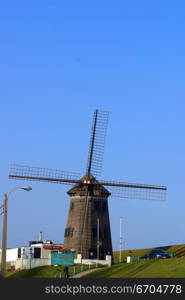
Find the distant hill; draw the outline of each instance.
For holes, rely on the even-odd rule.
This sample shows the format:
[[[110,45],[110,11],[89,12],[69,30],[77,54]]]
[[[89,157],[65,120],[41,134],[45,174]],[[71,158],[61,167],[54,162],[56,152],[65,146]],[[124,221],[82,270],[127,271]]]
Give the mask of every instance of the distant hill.
[[[179,245],[161,246],[153,248],[139,249],[123,250],[122,253],[122,261],[126,261],[126,257],[131,254],[134,258],[141,258],[146,254],[153,249],[162,249],[168,252],[174,256],[175,257],[181,257],[185,256],[185,244],[181,244]],[[116,263],[120,262],[119,261],[119,257],[120,253],[119,251],[115,251],[114,253],[113,251],[114,261]]]
[[[116,251],[113,253],[114,257],[114,263],[116,264],[111,267],[107,267],[102,269],[96,270],[88,275],[83,277],[102,278],[162,278],[185,278],[185,243],[180,245],[176,245],[151,248],[142,249],[122,250],[122,264],[119,263],[119,258],[120,252]],[[143,259],[144,255],[153,249],[162,249],[170,253],[173,258],[165,259],[153,259],[151,260],[147,259]],[[132,255],[135,261],[131,263],[125,263],[127,255]]]

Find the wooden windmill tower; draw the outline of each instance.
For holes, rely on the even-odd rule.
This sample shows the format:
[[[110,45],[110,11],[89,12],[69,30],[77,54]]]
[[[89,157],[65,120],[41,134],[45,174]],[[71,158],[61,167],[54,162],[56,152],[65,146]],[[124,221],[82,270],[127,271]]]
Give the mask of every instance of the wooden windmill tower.
[[[165,196],[166,186],[151,185],[132,183],[120,182],[97,180],[97,176],[101,173],[105,140],[108,118],[108,112],[95,110],[94,114],[87,165],[86,174],[82,178],[75,173],[64,172],[57,170],[33,167],[14,165],[11,168],[9,178],[15,179],[26,180],[46,181],[49,182],[73,185],[67,194],[71,197],[66,229],[64,236],[64,248],[68,251],[72,251],[76,253],[81,253],[83,258],[98,258],[103,259],[107,254],[111,255],[112,251],[111,232],[110,228],[108,202],[108,197],[111,196],[132,199],[159,200],[164,200]]]

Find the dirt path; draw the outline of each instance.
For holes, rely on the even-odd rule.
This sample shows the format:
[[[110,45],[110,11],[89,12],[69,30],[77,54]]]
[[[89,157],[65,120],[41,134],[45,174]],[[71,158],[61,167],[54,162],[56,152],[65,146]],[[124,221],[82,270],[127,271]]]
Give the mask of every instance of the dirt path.
[[[92,270],[87,270],[79,273],[70,277],[71,278],[79,278],[83,277],[83,276],[88,274],[92,272],[98,270],[96,269],[90,269]]]

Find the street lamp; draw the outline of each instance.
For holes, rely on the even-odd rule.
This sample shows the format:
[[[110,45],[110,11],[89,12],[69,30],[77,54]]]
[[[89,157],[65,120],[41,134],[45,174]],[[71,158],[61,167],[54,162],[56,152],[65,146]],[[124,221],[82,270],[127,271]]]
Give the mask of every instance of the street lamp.
[[[122,220],[124,219],[120,218],[120,250],[119,261],[121,264],[122,260],[122,246],[123,242],[122,233]]]
[[[33,190],[31,186],[22,186],[20,187],[16,187],[9,192],[4,194],[3,212],[3,221],[2,238],[2,244],[1,261],[1,275],[4,276],[5,276],[6,270],[6,258],[7,240],[7,219],[8,201],[9,197],[11,193],[18,189],[21,189],[27,191]]]
[[[30,248],[30,270],[31,268],[31,261],[33,252],[31,246]]]

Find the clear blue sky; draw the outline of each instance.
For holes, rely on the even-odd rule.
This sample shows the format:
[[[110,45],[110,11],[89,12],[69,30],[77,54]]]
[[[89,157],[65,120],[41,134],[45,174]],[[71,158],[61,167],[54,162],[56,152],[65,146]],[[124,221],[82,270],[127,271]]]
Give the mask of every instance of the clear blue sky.
[[[47,0],[13,1],[1,1],[0,18],[0,129],[1,152],[0,159],[0,196],[3,202],[3,194],[14,187],[26,183],[7,179],[10,163],[16,163],[79,172],[83,175],[85,171],[93,109],[97,108],[110,111],[110,115],[103,169],[102,179],[168,185],[167,202],[157,202],[117,199],[110,199],[109,204],[112,235],[114,249],[119,249],[119,217],[123,218],[124,248],[139,248],[184,243],[185,211],[185,95],[185,20],[184,16],[185,6],[184,1],[133,1],[71,1]],[[31,240],[37,238],[38,232],[42,229],[45,238],[62,243],[69,204],[69,200],[66,194],[67,189],[62,185],[37,182],[27,182],[33,186],[32,192],[16,191],[9,200],[8,247],[25,245]]]

